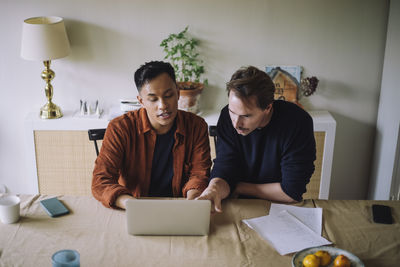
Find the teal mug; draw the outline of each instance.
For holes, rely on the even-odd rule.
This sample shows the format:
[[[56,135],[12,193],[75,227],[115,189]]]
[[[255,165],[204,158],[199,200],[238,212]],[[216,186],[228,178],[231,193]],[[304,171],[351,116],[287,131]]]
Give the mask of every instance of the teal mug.
[[[61,250],[59,251],[58,251],[52,255],[52,266],[55,267],[80,267],[80,257],[79,253],[75,250]]]

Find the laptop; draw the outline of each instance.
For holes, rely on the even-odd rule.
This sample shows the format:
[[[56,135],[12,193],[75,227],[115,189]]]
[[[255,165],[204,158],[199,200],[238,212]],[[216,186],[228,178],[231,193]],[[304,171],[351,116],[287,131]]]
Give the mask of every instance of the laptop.
[[[191,200],[181,199],[177,200],[163,199],[129,199],[126,203],[126,208],[127,230],[129,234],[136,235],[208,235],[209,231],[210,220],[211,202],[208,200]]]

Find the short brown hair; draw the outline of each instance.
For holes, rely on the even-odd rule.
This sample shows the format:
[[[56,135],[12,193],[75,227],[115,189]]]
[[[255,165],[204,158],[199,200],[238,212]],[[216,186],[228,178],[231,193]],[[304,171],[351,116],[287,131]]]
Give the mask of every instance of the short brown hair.
[[[262,71],[252,65],[247,67],[243,67],[236,71],[232,76],[230,80],[227,84],[227,88],[228,94],[233,90],[239,98],[247,99],[252,96],[256,96],[258,107],[262,109],[266,109],[270,103],[272,103],[274,99],[275,86],[271,79],[266,72]]]

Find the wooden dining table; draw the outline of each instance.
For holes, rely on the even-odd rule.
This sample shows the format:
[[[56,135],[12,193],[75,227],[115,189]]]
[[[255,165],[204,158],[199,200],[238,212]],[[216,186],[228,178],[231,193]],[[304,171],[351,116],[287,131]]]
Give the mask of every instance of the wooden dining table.
[[[223,201],[223,212],[211,216],[209,236],[135,236],[127,234],[125,211],[106,208],[91,196],[75,196],[61,195],[57,196],[70,211],[70,214],[54,218],[49,217],[39,204],[40,200],[46,199],[54,195],[21,195],[21,216],[18,222],[13,224],[0,224],[0,266],[51,266],[51,257],[57,251],[65,249],[73,249],[79,252],[81,266],[252,266],[290,266],[293,254],[281,255],[266,241],[241,220],[268,215],[271,201],[251,199],[228,199]],[[400,266],[400,201],[345,200],[313,200],[309,199],[295,204],[296,206],[313,208],[318,207],[323,208],[323,237],[333,242],[332,246],[349,251],[361,259],[366,266],[377,267]],[[371,206],[375,203],[391,206],[394,223],[389,225],[374,223],[372,219]]]

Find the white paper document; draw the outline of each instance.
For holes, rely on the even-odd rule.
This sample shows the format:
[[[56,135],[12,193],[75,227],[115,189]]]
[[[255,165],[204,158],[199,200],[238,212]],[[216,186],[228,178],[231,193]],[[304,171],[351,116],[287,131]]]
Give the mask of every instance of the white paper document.
[[[283,210],[287,210],[290,214],[294,216],[302,222],[312,230],[319,235],[323,234],[322,233],[322,208],[311,208],[299,207],[281,204],[278,204],[272,203],[270,209],[269,214],[276,214],[282,211]]]
[[[313,231],[298,219],[285,210],[283,210],[278,213],[242,221],[258,233],[261,237],[267,241],[277,250],[280,255],[283,255],[299,251],[306,248],[331,244],[332,243]]]

